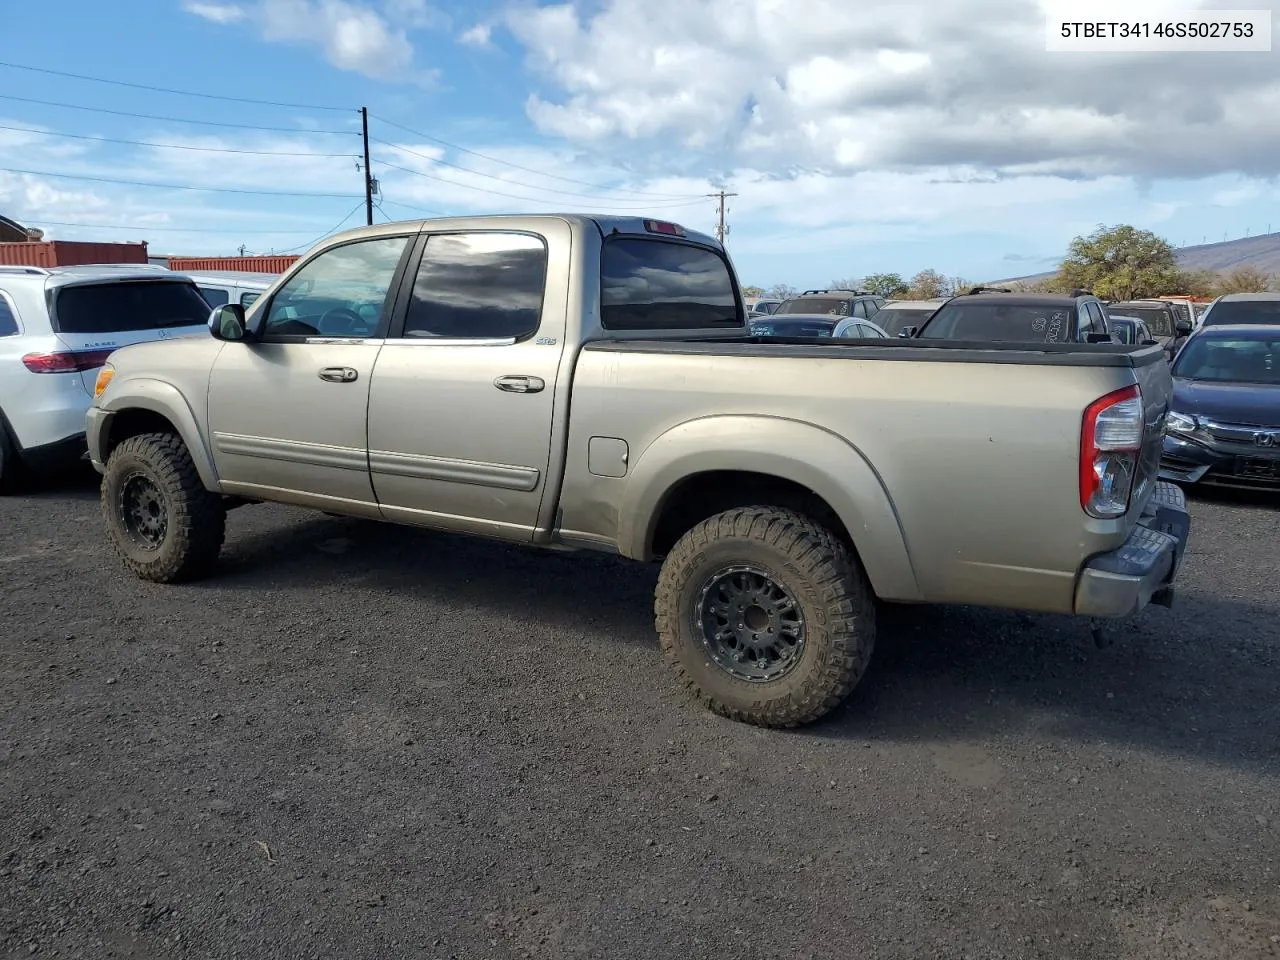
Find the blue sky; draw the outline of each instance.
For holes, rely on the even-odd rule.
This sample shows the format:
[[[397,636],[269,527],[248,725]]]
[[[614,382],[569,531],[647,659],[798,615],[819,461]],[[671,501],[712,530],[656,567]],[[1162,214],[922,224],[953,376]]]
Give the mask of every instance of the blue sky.
[[[145,239],[153,252],[218,253],[301,250],[337,226],[363,223],[357,107],[370,109],[375,173],[383,188],[376,220],[432,215],[524,211],[642,212],[711,231],[716,205],[704,195],[722,184],[732,190],[729,247],[744,282],[813,286],[884,270],[909,274],[927,267],[972,280],[1004,278],[1051,268],[1071,237],[1102,223],[1134,222],[1182,246],[1280,229],[1280,124],[1258,122],[1280,108],[1280,65],[1275,54],[1045,54],[1041,11],[1029,0],[901,0],[857,6],[824,0],[603,0],[572,4],[428,3],[423,0],[258,0],[129,4],[63,0],[52,29],[49,4],[10,4],[5,13],[3,61],[134,84],[282,103],[280,107],[181,95],[0,66],[0,213],[67,239]],[[1158,0],[1130,0],[1135,9],[1159,7]]]

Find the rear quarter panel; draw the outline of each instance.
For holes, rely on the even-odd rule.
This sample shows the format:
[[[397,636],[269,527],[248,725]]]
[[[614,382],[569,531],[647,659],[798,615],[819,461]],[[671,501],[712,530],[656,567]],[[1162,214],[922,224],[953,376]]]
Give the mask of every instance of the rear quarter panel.
[[[1132,368],[878,359],[875,347],[824,346],[830,357],[788,356],[784,347],[714,356],[646,351],[631,344],[623,349],[583,351],[574,380],[561,529],[572,535],[613,542],[624,555],[645,557],[652,518],[673,478],[715,468],[771,472],[806,484],[828,500],[852,536],[879,596],[892,600],[986,604],[1052,611],[1071,611],[1076,573],[1086,557],[1122,543],[1133,519],[1091,521],[1080,508],[1078,463],[1081,421],[1085,407],[1097,397],[1135,381]],[[592,436],[623,438],[631,453],[625,478],[594,477],[587,468],[587,447]]]

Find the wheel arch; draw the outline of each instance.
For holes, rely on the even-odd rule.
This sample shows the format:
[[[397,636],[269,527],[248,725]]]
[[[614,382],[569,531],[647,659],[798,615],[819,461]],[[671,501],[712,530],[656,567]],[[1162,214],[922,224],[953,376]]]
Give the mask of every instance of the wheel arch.
[[[120,384],[112,383],[110,395],[95,410],[100,411],[100,422],[94,425],[91,421],[88,439],[91,458],[99,464],[105,464],[114,448],[129,437],[152,432],[174,432],[181,438],[187,449],[203,484],[211,491],[219,491],[220,483],[213,459],[188,402],[175,386],[160,380],[137,378]]]
[[[921,594],[904,533],[890,495],[877,471],[857,448],[842,437],[812,424],[778,417],[725,415],[690,420],[671,428],[646,447],[631,470],[620,511],[619,546],[622,555],[643,560],[657,559],[685,530],[720,511],[746,505],[772,505],[799,509],[826,525],[856,552],[878,597],[893,600],[919,600]]]

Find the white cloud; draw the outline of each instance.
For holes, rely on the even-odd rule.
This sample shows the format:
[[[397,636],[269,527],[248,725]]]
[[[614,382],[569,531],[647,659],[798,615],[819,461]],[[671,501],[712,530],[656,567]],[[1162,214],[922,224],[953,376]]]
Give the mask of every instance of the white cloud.
[[[952,163],[1005,173],[1198,177],[1233,170],[1260,177],[1280,173],[1280,127],[1257,122],[1280,107],[1280,51],[1274,54],[1098,54],[1046,53],[1042,6],[1032,0],[872,0],[859,6],[837,0],[603,0],[587,15],[571,4],[514,7],[505,20],[545,87],[526,101],[529,117],[546,133],[621,153],[680,144],[690,170],[711,164],[761,166],[779,172],[798,169],[923,169]],[[1165,10],[1166,0],[1143,0],[1152,15]]]
[[[479,23],[467,29],[459,35],[458,42],[470,46],[481,48],[487,48],[491,46],[492,26],[484,23]]]
[[[244,7],[232,4],[189,2],[183,2],[183,9],[190,13],[219,24],[230,24],[243,20],[248,14]]]

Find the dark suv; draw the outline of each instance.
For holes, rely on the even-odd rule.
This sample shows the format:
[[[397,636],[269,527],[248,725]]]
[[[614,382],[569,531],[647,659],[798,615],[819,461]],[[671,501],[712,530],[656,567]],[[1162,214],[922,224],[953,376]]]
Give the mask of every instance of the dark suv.
[[[1173,302],[1156,299],[1108,302],[1105,307],[1110,315],[1133,317],[1144,321],[1149,331],[1170,357],[1176,352],[1181,340],[1191,333],[1192,324]]]
[[[774,311],[773,316],[792,315],[855,317],[866,319],[872,318],[886,302],[885,298],[862,291],[852,290],[831,289],[827,290],[807,290],[798,296],[786,300]]]
[[[1078,290],[1067,296],[1017,293],[1005,289],[979,287],[950,299],[918,329],[909,328],[899,335],[931,339],[975,341],[1006,341],[1036,343],[1101,342],[1120,342],[1111,330],[1103,302],[1088,291]]]

